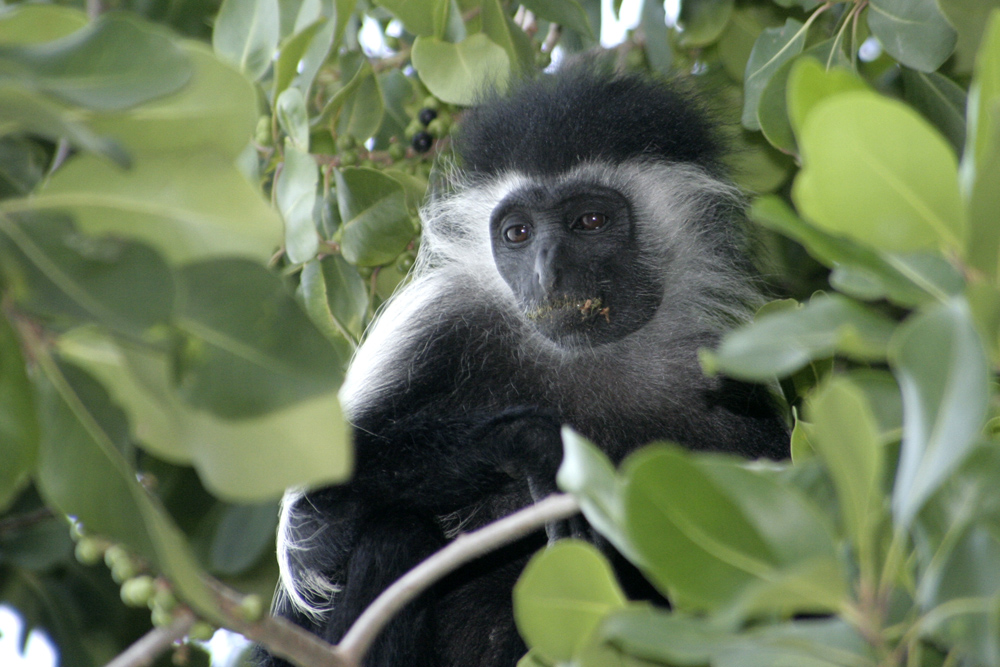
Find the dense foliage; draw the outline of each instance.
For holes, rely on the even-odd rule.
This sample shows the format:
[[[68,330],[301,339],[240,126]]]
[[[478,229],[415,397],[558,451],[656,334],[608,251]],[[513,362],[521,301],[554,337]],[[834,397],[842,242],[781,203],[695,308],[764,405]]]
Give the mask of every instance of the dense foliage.
[[[255,636],[276,576],[273,549],[277,498],[286,486],[336,482],[350,475],[350,445],[335,397],[345,364],[376,309],[405,276],[419,246],[419,207],[436,158],[446,159],[453,122],[482,86],[533,74],[550,62],[555,47],[568,54],[595,46],[601,19],[597,0],[223,0],[114,0],[60,4],[10,3],[0,16],[0,598],[53,638],[64,666],[100,665],[156,625],[169,626],[190,609],[203,619],[190,630],[195,639],[222,625]],[[666,25],[663,4],[645,0],[637,26],[613,53],[620,66],[663,76],[684,73],[728,126],[735,180],[750,192],[776,294],[785,295],[703,357],[705,371],[776,384],[794,416],[790,463],[764,465],[653,444],[614,470],[594,447],[569,432],[559,484],[578,498],[588,519],[672,601],[670,612],[626,600],[599,551],[571,540],[536,555],[514,593],[519,628],[531,648],[522,665],[807,665],[1000,665],[1000,443],[995,385],[1000,345],[1000,18],[998,0],[681,0],[678,25]],[[188,644],[173,659],[198,665],[206,655]]]

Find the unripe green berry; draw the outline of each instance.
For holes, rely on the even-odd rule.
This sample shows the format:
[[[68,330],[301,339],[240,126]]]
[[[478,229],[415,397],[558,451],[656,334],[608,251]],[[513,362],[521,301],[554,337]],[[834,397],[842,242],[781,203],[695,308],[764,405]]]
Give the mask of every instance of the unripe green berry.
[[[154,579],[150,576],[146,575],[142,575],[128,580],[123,583],[120,590],[120,595],[122,600],[126,605],[136,607],[143,607],[147,606],[154,595],[156,589]]]
[[[259,144],[265,146],[271,146],[273,142],[271,117],[265,115],[260,117],[258,120],[255,133],[255,141]]]
[[[418,133],[423,131],[424,129],[423,125],[417,119],[413,119],[408,125],[405,130],[404,134],[406,139],[410,140]]]
[[[105,563],[109,569],[113,569],[118,562],[127,559],[131,559],[126,549],[120,545],[116,544],[108,547],[104,553],[104,559]]]
[[[366,266],[357,266],[356,269],[358,273],[362,278],[366,280],[370,278],[374,272],[374,267]]]
[[[205,621],[197,621],[192,626],[187,636],[192,640],[206,642],[210,640],[215,633],[215,629],[212,625]]]
[[[441,102],[436,97],[432,96],[427,96],[422,102],[422,108],[426,108],[435,110],[439,110],[441,106]]]
[[[378,169],[380,165],[372,159],[366,158],[360,162],[359,166],[372,169]]]
[[[243,620],[250,623],[254,623],[260,620],[263,616],[264,611],[263,602],[259,595],[251,594],[246,596],[240,601],[239,608],[239,613]]]
[[[449,128],[448,123],[441,118],[437,118],[429,123],[427,127],[427,132],[435,138],[441,138],[447,135]]]
[[[413,265],[415,260],[415,254],[408,250],[397,257],[395,265],[397,270],[401,273],[407,273]]]
[[[94,538],[83,537],[75,546],[75,557],[81,564],[91,566],[100,563],[105,553],[105,548],[101,541]]]
[[[166,627],[172,624],[174,619],[172,612],[159,607],[156,607],[152,610],[151,617],[152,624],[156,627],[161,628]]]
[[[353,150],[349,150],[341,153],[340,156],[340,166],[353,166],[357,164],[359,159],[358,153]]]
[[[160,609],[167,612],[172,612],[177,606],[178,602],[172,590],[166,587],[158,587],[148,604],[152,610]]]
[[[348,151],[356,146],[356,142],[353,136],[346,134],[338,136],[336,142],[336,146],[339,151]]]
[[[402,143],[394,142],[388,147],[388,154],[394,161],[404,159],[406,155],[406,147]]]

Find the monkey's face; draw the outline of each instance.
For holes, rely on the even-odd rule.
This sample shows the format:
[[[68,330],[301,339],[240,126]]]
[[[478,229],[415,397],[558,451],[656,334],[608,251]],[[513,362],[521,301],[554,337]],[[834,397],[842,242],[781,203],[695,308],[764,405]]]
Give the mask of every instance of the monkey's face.
[[[663,290],[653,271],[643,262],[631,205],[622,193],[604,185],[584,180],[576,180],[553,185],[534,185],[516,190],[503,199],[493,211],[490,224],[493,254],[498,271],[512,290],[527,319],[545,336],[560,343],[600,344],[620,338],[640,328],[652,317],[659,305]]]

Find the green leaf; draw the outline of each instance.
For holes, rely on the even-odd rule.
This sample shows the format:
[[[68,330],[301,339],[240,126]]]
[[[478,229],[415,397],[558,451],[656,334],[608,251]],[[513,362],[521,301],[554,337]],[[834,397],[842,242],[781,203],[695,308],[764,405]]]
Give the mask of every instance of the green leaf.
[[[785,665],[799,667],[843,667],[847,665],[868,665],[876,662],[872,649],[857,630],[840,618],[795,620],[773,625],[765,625],[742,634],[738,638],[723,645],[713,657],[712,667],[773,667],[777,665]]]
[[[531,72],[534,67],[534,49],[530,37],[509,18],[498,0],[483,0],[482,7],[482,13],[483,33],[487,35],[492,42],[501,46],[506,52],[514,72]]]
[[[995,11],[992,15],[977,58],[969,95],[966,145],[961,167],[962,187],[969,199],[970,232],[968,245],[970,262],[991,277],[998,275],[998,258],[1000,254],[1000,234],[995,223],[995,206],[1000,200],[996,187],[1000,180],[1000,11]]]
[[[285,251],[290,262],[297,264],[305,262],[313,258],[319,250],[319,238],[313,216],[317,196],[316,192],[319,181],[319,169],[314,159],[309,153],[294,146],[289,138],[286,142],[284,153],[285,161],[275,184],[275,195],[277,204],[285,223]],[[298,94],[297,88],[285,92],[294,91]]]
[[[885,357],[889,340],[895,328],[893,321],[851,300],[835,295],[815,296],[804,308],[770,313],[726,335],[715,352],[703,356],[703,363],[711,372],[720,371],[733,377],[746,380],[767,381],[776,376],[783,377],[803,367],[812,360],[821,359],[839,353],[860,360],[879,360]]]
[[[178,325],[192,337],[178,362],[178,385],[182,396],[192,405],[207,409],[222,417],[233,418],[257,416],[336,389],[342,380],[347,361],[314,326],[277,277],[261,266],[244,260],[227,259],[188,264],[178,272],[179,288],[183,290]]]
[[[830,282],[838,289],[861,299],[874,299],[885,298],[904,306],[914,306],[932,299],[942,300],[962,290],[962,276],[945,260],[936,255],[897,255],[877,252],[844,238],[831,235],[802,221],[780,197],[758,198],[752,206],[749,215],[752,220],[789,237],[804,245],[811,255],[828,266],[834,267]]]
[[[706,46],[718,40],[729,21],[735,4],[734,0],[704,0],[700,2],[681,2],[678,24],[680,28],[679,44],[687,48],[693,48]]]
[[[804,167],[797,176],[792,193],[796,205],[805,217],[826,231],[846,236],[866,245],[892,252],[961,248],[965,233],[965,219],[958,188],[956,158],[945,140],[907,105],[871,93],[858,91],[842,93],[820,101],[807,115],[798,137]]]
[[[17,85],[0,84],[0,136],[37,135],[54,142],[64,139],[73,147],[97,153],[115,161],[119,166],[126,167],[131,163],[129,157],[115,141],[97,135],[89,128],[76,120],[75,115],[63,107],[46,99],[39,95],[28,92]]]
[[[0,45],[0,80],[13,80],[30,89],[44,92],[66,102],[98,110],[123,109],[178,90],[191,78],[191,67],[181,50],[166,33],[124,13],[103,14],[94,22],[67,36],[41,44]]]
[[[82,155],[70,161],[51,177],[42,192],[27,200],[7,200],[0,203],[0,212],[61,210],[70,213],[82,232],[95,236],[110,234],[138,240],[149,245],[173,263],[220,255],[235,255],[267,261],[281,241],[281,223],[276,213],[263,200],[260,194],[234,167],[231,160],[212,153],[179,153],[175,154],[137,155],[132,170],[123,171],[92,155]]]
[[[237,67],[254,81],[261,78],[270,66],[279,40],[280,18],[278,0],[223,0],[215,20],[212,41],[215,52],[226,61]]]
[[[621,648],[628,654],[643,658],[660,661],[665,664],[699,666],[711,663],[711,656],[732,639],[732,634],[703,618],[636,605],[611,613],[600,626],[599,635],[604,641]]]
[[[931,72],[938,69],[953,52],[957,39],[957,33],[942,14],[935,0],[870,0],[867,23],[873,34],[889,54],[904,65],[923,72]]]
[[[65,37],[88,24],[87,16],[83,11],[70,7],[36,4],[32,3],[8,7],[0,18],[0,44],[9,45],[47,42]]]
[[[329,30],[332,45],[332,29],[330,21],[320,19],[311,24],[282,43],[274,68],[272,99],[277,99],[288,87],[297,76],[299,65],[307,52],[311,49],[314,39],[321,43],[325,41],[325,37],[316,37],[320,30],[325,28]],[[305,94],[309,91],[301,91]]]
[[[679,609],[724,611],[734,623],[750,615],[836,608],[847,591],[832,542],[818,511],[798,492],[771,477],[742,467],[742,462],[726,457],[695,457],[675,447],[652,446],[628,458],[624,466],[626,523],[628,537],[640,552],[645,573]]]
[[[391,177],[372,169],[358,168],[343,168],[336,174],[338,205],[343,223],[340,240],[343,256],[349,263],[361,266],[374,266],[384,264],[394,259],[407,247],[414,233],[407,208],[403,187]]]
[[[440,13],[442,5],[446,10],[450,0],[376,0],[376,4],[388,10],[401,21],[408,32],[419,37],[431,37],[435,35],[434,15]]]
[[[580,503],[582,512],[591,526],[609,540],[621,554],[625,556],[634,564],[640,564],[639,554],[629,542],[624,532],[624,509],[620,482],[611,462],[600,449],[566,425],[562,431],[564,454],[556,479],[559,488],[575,495]]]
[[[350,10],[346,16],[341,16],[338,9],[337,17],[324,23],[308,43],[298,60],[294,63],[295,75],[290,84],[300,90],[304,96],[308,97],[315,81],[317,75],[331,53],[340,42],[346,24],[350,16]],[[275,80],[275,91],[279,82]],[[343,4],[343,0],[338,0],[339,4]],[[283,48],[278,60],[284,52]]]
[[[744,76],[744,103],[742,115],[742,125],[749,130],[760,130],[757,113],[761,97],[766,86],[772,77],[782,64],[801,53],[805,45],[807,31],[801,22],[788,18],[782,28],[767,28],[758,36],[748,59]]]
[[[77,329],[59,339],[59,349],[63,356],[84,367],[100,379],[127,413],[134,436],[144,448],[167,461],[195,466],[203,483],[216,496],[232,502],[255,502],[277,499],[287,487],[300,485],[317,486],[342,481],[350,475],[351,453],[349,432],[334,392],[322,394],[261,416],[236,420],[222,418],[182,401],[176,390],[174,364],[168,355],[115,341],[92,330]],[[220,391],[239,390],[232,387],[222,387]]]
[[[842,519],[846,525],[847,533],[858,551],[859,558],[868,575],[873,575],[875,564],[876,529],[882,517],[882,490],[884,459],[877,422],[864,394],[848,380],[838,376],[810,398],[808,405],[808,418],[812,424],[810,443],[823,460],[836,488]]]
[[[957,41],[953,61],[956,73],[967,74],[972,70],[976,53],[979,49],[984,30],[988,26],[990,14],[993,10],[1000,9],[1000,0],[938,0],[938,6],[949,22],[957,30]]]
[[[98,133],[115,139],[131,152],[178,152],[213,151],[234,160],[248,144],[254,133],[257,122],[257,99],[254,87],[243,75],[217,58],[205,45],[187,41],[182,48],[193,68],[193,75],[187,86],[175,93],[120,112],[90,114],[87,119],[88,126]]]
[[[0,251],[4,256],[4,272],[11,283],[18,286],[18,301],[27,310],[48,317],[97,322],[111,329],[138,337],[156,325],[166,324],[173,315],[174,295],[174,280],[169,268],[162,258],[147,246],[117,238],[92,238],[79,233],[67,216],[48,213],[0,218]]]
[[[625,598],[616,581],[610,565],[599,551],[588,543],[576,540],[563,540],[540,552],[529,562],[514,589],[514,611],[517,627],[529,646],[544,659],[555,662],[570,660],[578,648],[587,640],[607,614],[625,606]]]
[[[485,34],[477,33],[456,44],[449,43],[426,37],[418,37],[414,44],[412,52],[412,62],[422,81],[429,91],[442,101],[452,104],[467,106],[476,101],[478,95],[488,88],[505,89],[508,80],[511,64],[504,49],[490,40]]]
[[[357,80],[356,88],[344,101],[338,118],[337,127],[337,134],[353,136],[358,142],[364,142],[376,133],[382,121],[384,110],[384,103],[379,81],[370,65],[366,60],[352,81],[352,85]]]
[[[673,51],[670,44],[670,35],[665,23],[665,12],[663,3],[659,3],[654,0],[644,0],[642,4],[640,25],[645,41],[645,53],[648,60],[653,69],[663,75],[669,75],[673,70]]]
[[[309,125],[305,99],[301,91],[296,88],[292,88],[284,91],[278,98],[275,105],[275,112],[280,126],[294,146],[301,152],[307,152],[309,148]]]
[[[120,452],[113,438],[124,426],[123,417],[102,388],[91,377],[71,366],[58,367],[49,359],[36,383],[42,426],[36,482],[47,505],[79,520],[90,534],[100,535],[127,545],[168,577],[181,598],[205,618],[222,620],[213,598],[202,581],[200,569],[183,535],[156,500],[140,485],[135,472]]]
[[[966,110],[966,93],[961,87],[950,79],[935,72],[926,73],[902,67],[902,78],[905,99],[925,116],[950,142],[956,153],[960,153],[965,142],[966,128],[965,116]]]
[[[0,317],[0,458],[5,462],[0,468],[0,511],[5,511],[24,488],[35,468],[39,441],[39,425],[32,389],[27,376],[18,338],[5,317]]]
[[[787,106],[789,119],[796,134],[800,133],[810,111],[821,101],[842,92],[868,90],[867,84],[859,77],[849,70],[837,67],[831,68],[825,67],[819,60],[812,58],[800,58],[794,64],[788,77],[787,96]]]
[[[244,573],[254,565],[267,553],[273,558],[273,541],[278,522],[278,507],[276,502],[250,505],[231,505],[223,507],[209,545],[208,560],[212,573],[221,576],[236,576]]]
[[[956,297],[945,303],[932,304],[906,321],[893,338],[890,354],[890,362],[902,392],[904,412],[903,441],[893,494],[893,513],[898,524],[906,528],[928,498],[961,463],[981,434],[989,403],[989,383],[988,362],[964,298]]]
[[[350,340],[359,340],[367,323],[369,299],[367,286],[356,270],[341,256],[332,255],[311,262],[304,267],[301,285],[308,311],[316,322],[317,317],[314,308],[322,314],[321,320],[330,322],[335,330]],[[316,303],[309,306],[315,297]]]
[[[578,0],[527,0],[523,5],[538,16],[588,37],[594,37],[594,31],[582,6]]]

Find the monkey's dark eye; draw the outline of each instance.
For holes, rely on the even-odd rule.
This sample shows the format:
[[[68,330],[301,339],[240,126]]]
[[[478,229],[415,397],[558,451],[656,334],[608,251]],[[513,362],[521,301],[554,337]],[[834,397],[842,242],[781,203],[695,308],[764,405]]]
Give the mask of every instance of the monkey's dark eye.
[[[529,226],[524,224],[515,224],[505,229],[503,233],[506,240],[512,243],[522,243],[528,240],[531,235],[531,230]]]
[[[572,228],[577,230],[592,231],[600,229],[606,225],[608,221],[608,217],[601,213],[592,212],[584,214],[574,221]]]

